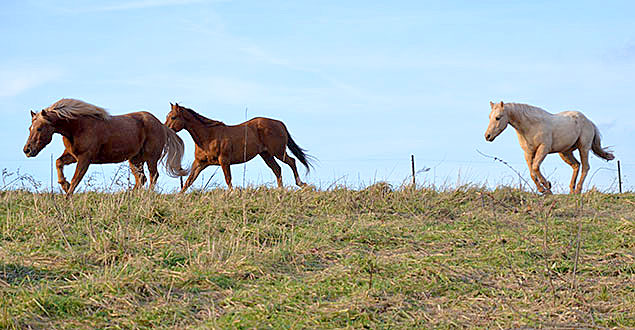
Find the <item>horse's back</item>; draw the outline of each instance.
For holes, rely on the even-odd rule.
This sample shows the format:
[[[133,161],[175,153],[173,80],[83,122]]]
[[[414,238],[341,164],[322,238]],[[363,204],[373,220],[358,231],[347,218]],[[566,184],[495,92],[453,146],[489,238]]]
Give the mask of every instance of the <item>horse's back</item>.
[[[116,117],[121,117],[133,119],[142,123],[146,126],[150,127],[154,127],[163,125],[159,120],[159,119],[149,112],[145,111],[140,111],[136,112],[133,112],[118,116],[113,116]]]

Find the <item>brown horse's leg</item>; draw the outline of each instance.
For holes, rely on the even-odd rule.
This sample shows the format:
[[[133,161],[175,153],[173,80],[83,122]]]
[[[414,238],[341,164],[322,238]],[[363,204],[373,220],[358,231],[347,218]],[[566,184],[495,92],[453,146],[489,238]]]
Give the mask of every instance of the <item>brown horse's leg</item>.
[[[56,160],[56,165],[58,178],[58,182],[61,186],[64,192],[68,192],[70,185],[66,179],[63,172],[63,166],[74,163],[77,161],[74,156],[73,156],[65,150],[63,154]]]
[[[129,165],[132,172],[135,178],[135,184],[133,188],[135,190],[140,188],[145,184],[146,180],[146,179],[143,168],[143,161],[139,161],[137,158],[129,160]]]
[[[191,170],[189,175],[187,179],[182,188],[181,193],[185,192],[194,182],[195,180],[202,170],[208,166],[208,164],[204,163],[201,162],[195,159],[191,167]]]
[[[224,174],[225,180],[227,185],[230,190],[234,189],[233,188],[231,181],[232,181],[231,174],[230,163],[228,159],[229,158],[219,158],[219,162]]]
[[[579,149],[580,155],[580,161],[582,165],[581,173],[579,181],[576,187],[575,193],[580,194],[582,190],[583,186],[583,183],[587,175],[588,171],[590,167],[588,161],[588,155],[589,149],[581,149],[583,148]]]
[[[74,191],[85,174],[90,164],[89,158],[85,156],[83,157],[80,156],[78,160],[75,172],[70,184],[70,186],[67,192],[66,197],[68,198],[72,195]]]
[[[149,190],[153,190],[159,176],[159,174],[157,166],[158,160],[152,160],[147,162],[147,164],[150,176],[150,181]]]
[[[580,164],[574,156],[572,152],[570,151],[566,151],[568,152],[564,152],[560,153],[561,158],[568,164],[572,167],[573,171],[573,173],[570,184],[570,192],[572,195],[575,191],[576,184],[576,180],[578,175]]]
[[[287,154],[284,150],[283,156],[278,158],[290,166],[293,172],[295,180],[297,185],[301,187],[306,185],[306,183],[303,183],[300,178],[296,165],[295,159]]]
[[[548,194],[552,194],[551,189],[551,183],[541,174],[540,169],[541,164],[544,160],[548,153],[546,146],[544,144],[539,146],[535,153],[532,166],[532,170],[544,188],[543,193]]]
[[[281,171],[281,168],[277,163],[274,158],[270,153],[265,151],[265,152],[261,153],[260,155],[268,166],[270,167],[276,177],[277,181],[278,187],[282,188],[283,186]]]

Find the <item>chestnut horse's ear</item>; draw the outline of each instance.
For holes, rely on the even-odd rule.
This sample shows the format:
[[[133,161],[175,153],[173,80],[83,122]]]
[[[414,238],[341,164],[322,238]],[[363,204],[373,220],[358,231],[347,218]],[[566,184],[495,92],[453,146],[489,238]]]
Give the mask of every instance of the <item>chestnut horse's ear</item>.
[[[31,117],[33,118],[37,115],[35,112],[34,113],[32,109],[30,112],[31,113]]]
[[[170,101],[170,105],[173,106],[175,106],[171,103]]]
[[[48,116],[47,115],[47,114],[46,110],[42,109],[44,110],[41,110],[41,115],[44,117]]]
[[[493,108],[494,104],[491,100],[490,103],[490,107]]]

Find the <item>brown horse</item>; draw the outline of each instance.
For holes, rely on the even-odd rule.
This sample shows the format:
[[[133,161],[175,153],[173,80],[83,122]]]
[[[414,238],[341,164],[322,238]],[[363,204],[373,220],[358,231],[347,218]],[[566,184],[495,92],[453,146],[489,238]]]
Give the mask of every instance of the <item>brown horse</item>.
[[[220,165],[223,171],[228,188],[232,189],[230,165],[243,163],[259,155],[272,170],[277,178],[277,183],[279,187],[283,186],[280,167],[273,157],[277,158],[290,166],[298,186],[307,185],[301,181],[296,166],[295,160],[286,153],[287,146],[309,172],[311,156],[307,155],[305,150],[299,147],[291,137],[285,125],[280,121],[267,118],[257,117],[238,125],[228,126],[221,122],[206,118],[192,110],[175,104],[171,104],[171,112],[167,115],[165,125],[177,132],[184,129],[189,132],[195,143],[195,159],[192,165],[190,174],[183,187],[181,193],[191,186],[201,171],[210,165]]]
[[[23,150],[27,157],[34,157],[47,145],[51,142],[53,133],[61,133],[66,149],[56,162],[58,181],[69,198],[86,172],[90,164],[117,163],[128,159],[135,178],[135,189],[144,185],[146,181],[142,164],[147,164],[150,175],[150,189],[154,187],[158,177],[157,163],[163,158],[168,175],[173,177],[187,175],[188,171],[181,169],[181,161],[184,150],[184,143],[173,131],[162,124],[158,119],[148,112],[136,112],[118,116],[111,116],[102,108],[74,99],[62,99],[38,113],[31,112],[32,120],[29,137]],[[69,185],[63,174],[63,166],[77,162],[75,173]]]

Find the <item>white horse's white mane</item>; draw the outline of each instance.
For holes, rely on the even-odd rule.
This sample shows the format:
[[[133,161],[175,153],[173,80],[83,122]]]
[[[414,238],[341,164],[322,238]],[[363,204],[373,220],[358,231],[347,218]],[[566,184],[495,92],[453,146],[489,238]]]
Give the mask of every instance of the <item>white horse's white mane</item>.
[[[73,119],[82,116],[92,117],[98,119],[107,119],[111,116],[105,109],[76,99],[68,99],[64,98],[56,102],[44,110],[56,113],[59,117],[67,119]]]
[[[538,117],[539,118],[543,118],[551,114],[550,113],[539,107],[534,106],[526,104],[518,103],[504,103],[504,109],[511,109],[516,115],[524,117],[529,119]]]

